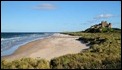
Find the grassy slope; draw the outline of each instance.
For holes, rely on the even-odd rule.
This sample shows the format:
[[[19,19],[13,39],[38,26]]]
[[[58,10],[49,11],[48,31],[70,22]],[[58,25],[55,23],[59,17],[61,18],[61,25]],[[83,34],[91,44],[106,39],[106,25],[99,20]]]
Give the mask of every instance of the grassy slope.
[[[51,62],[52,68],[58,69],[56,68],[71,69],[117,69],[121,68],[121,33],[79,33],[73,32],[75,33],[69,33],[67,34],[74,35],[82,36],[81,40],[82,39],[83,39],[85,43],[89,42],[91,46],[90,45],[90,49],[84,51],[78,54],[70,55],[63,56],[58,58],[53,59]],[[100,39],[105,39],[105,41],[104,41],[100,43],[98,43],[102,40]]]
[[[1,61],[1,68],[6,69],[4,68],[10,69],[19,68],[17,69],[33,68],[31,69],[35,68],[33,69],[43,68],[60,69],[120,69],[121,67],[121,33],[85,33],[75,32],[73,33],[66,33],[64,34],[68,34],[76,36],[81,36],[81,39],[80,37],[79,41],[83,40],[81,41],[85,43],[89,42],[90,46],[90,48],[78,54],[71,54],[63,56],[53,59],[49,62],[45,60],[40,60],[29,58],[27,58],[19,60],[11,61],[11,62],[4,60]]]

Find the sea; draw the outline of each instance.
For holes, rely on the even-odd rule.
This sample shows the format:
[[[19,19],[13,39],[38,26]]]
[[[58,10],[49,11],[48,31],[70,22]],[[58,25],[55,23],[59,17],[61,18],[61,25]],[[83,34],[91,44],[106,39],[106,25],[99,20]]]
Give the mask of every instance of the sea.
[[[1,35],[1,56],[11,55],[11,54],[15,52],[15,50],[16,50],[21,46],[28,43],[39,39],[43,39],[50,36],[54,34],[54,32],[2,32]]]

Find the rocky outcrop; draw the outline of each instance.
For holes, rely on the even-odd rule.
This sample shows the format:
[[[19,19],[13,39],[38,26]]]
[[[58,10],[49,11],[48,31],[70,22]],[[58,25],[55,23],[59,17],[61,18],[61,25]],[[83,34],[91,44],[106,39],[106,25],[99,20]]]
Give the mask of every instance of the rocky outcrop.
[[[84,31],[87,32],[106,32],[111,31],[112,25],[111,23],[107,23],[107,21],[101,21],[101,23],[94,25]]]

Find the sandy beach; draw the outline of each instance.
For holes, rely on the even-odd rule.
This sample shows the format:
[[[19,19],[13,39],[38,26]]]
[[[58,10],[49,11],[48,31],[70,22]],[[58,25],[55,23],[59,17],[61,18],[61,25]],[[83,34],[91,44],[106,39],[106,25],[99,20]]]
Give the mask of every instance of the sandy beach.
[[[11,60],[18,59],[26,57],[36,58],[40,58],[48,60],[50,60],[56,57],[62,56],[68,54],[73,54],[81,52],[82,50],[88,48],[88,46],[85,46],[87,45],[81,43],[81,42],[77,40],[75,40],[79,38],[78,36],[74,36],[66,35],[57,33],[49,37],[42,39],[31,42],[24,45],[20,47],[11,55],[5,56],[1,58],[4,59]]]

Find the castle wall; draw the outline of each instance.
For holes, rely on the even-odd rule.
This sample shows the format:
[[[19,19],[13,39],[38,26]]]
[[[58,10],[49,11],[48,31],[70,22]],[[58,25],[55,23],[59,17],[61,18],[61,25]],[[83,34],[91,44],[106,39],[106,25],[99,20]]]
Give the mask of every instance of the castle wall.
[[[110,22],[108,25],[107,21],[102,21],[100,24],[92,26],[92,28],[97,28],[106,27],[111,28],[112,26],[112,24]]]

